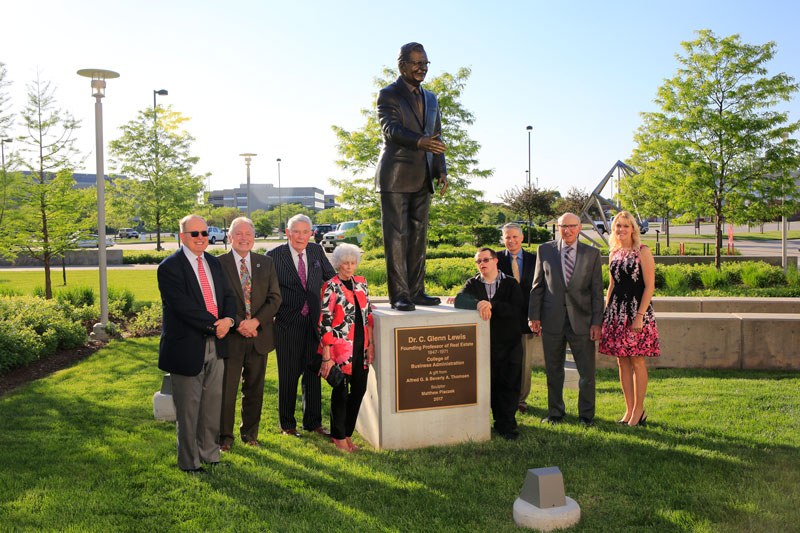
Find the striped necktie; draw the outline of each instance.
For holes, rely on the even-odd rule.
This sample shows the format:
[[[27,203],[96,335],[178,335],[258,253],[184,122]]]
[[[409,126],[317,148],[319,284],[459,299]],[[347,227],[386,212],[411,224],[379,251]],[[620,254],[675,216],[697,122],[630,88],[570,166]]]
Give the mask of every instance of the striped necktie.
[[[574,260],[572,257],[572,246],[567,246],[564,250],[564,267],[565,283],[569,284],[572,275],[574,270]]]
[[[216,318],[218,318],[218,309],[215,303],[209,282],[205,270],[202,259],[202,255],[197,257],[198,263],[198,273],[202,290],[204,300],[207,310]]]
[[[247,267],[245,258],[241,258],[240,276],[246,310],[246,318],[251,319],[251,279],[249,271]]]
[[[306,289],[307,281],[306,267],[303,258],[303,254],[301,251],[298,255],[298,272],[303,288]],[[301,315],[306,317],[309,313],[309,308],[307,298],[301,311]]]

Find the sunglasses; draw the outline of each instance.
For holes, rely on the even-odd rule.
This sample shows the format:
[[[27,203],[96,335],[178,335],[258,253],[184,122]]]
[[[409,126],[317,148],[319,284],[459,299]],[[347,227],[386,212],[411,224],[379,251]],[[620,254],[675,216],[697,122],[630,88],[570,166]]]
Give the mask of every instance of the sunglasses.
[[[201,235],[204,237],[208,237],[209,233],[205,230],[201,231],[195,231],[183,232],[183,234],[187,234],[194,238],[195,238]]]

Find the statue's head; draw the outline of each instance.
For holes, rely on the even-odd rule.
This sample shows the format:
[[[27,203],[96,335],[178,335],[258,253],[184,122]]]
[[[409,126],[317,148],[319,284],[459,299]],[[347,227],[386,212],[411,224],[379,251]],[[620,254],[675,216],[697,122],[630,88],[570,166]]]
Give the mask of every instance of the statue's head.
[[[423,46],[419,43],[415,42],[405,44],[401,47],[398,56],[398,68],[403,79],[412,86],[418,87],[424,80],[428,70],[429,61]]]

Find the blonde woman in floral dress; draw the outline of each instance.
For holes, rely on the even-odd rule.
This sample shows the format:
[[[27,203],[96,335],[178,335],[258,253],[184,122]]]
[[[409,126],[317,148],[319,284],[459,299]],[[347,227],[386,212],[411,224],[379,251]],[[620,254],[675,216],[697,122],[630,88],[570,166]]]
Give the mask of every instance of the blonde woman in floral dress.
[[[620,380],[626,404],[626,411],[619,423],[631,426],[645,425],[647,416],[643,406],[648,380],[646,357],[659,357],[660,351],[657,328],[651,304],[655,283],[655,262],[650,249],[640,243],[639,227],[634,217],[628,211],[621,211],[613,220],[609,242],[609,284],[599,352],[617,357]]]

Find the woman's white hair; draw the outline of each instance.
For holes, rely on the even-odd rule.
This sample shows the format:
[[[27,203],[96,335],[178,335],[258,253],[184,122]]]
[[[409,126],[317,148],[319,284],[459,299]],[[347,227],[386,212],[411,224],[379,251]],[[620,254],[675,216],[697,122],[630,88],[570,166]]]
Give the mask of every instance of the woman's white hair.
[[[344,262],[354,261],[358,265],[361,256],[360,249],[353,244],[343,243],[336,247],[333,253],[331,262],[333,267],[336,269]]]

